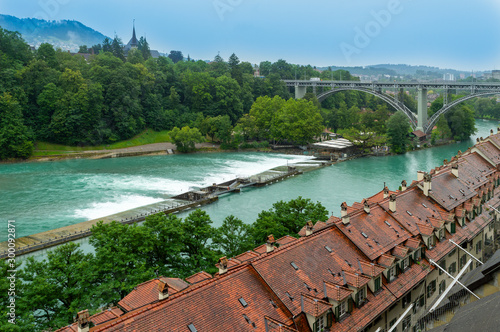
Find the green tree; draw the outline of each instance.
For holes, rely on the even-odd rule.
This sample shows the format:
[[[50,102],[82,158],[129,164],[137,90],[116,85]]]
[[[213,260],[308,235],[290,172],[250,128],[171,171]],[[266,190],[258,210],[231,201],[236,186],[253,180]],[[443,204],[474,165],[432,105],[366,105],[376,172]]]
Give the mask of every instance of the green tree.
[[[271,125],[271,132],[274,138],[281,140],[285,140],[301,144],[306,144],[312,142],[315,137],[319,137],[323,129],[323,120],[317,107],[311,102],[304,100],[299,100],[289,99],[275,115]]]
[[[56,68],[57,64],[56,55],[56,53],[52,45],[47,43],[42,43],[37,50],[37,51],[36,55],[37,59],[45,61],[51,68]]]
[[[245,224],[239,219],[231,215],[224,219],[222,224],[215,232],[213,239],[213,245],[219,249],[222,253],[224,255],[228,257],[233,257],[252,248],[253,243],[251,243],[250,234],[250,225]]]
[[[387,130],[387,135],[389,144],[393,152],[398,153],[403,153],[407,151],[407,146],[410,144],[408,135],[411,130],[411,127],[405,114],[399,111],[397,113],[390,117],[386,124]]]
[[[456,107],[445,114],[450,129],[455,140],[461,140],[469,138],[473,134],[477,131],[475,126],[474,113],[472,109],[467,105],[461,105]]]
[[[182,257],[183,243],[181,240],[184,235],[182,225],[182,220],[176,216],[171,214],[167,216],[160,214],[156,214],[147,217],[143,225],[149,231],[152,244],[150,250],[146,256],[148,266],[152,267],[156,270],[158,275],[177,277],[183,277],[181,270],[183,266],[181,265]]]
[[[135,225],[129,226],[114,221],[106,225],[101,222],[92,227],[92,235],[90,239],[90,243],[95,249],[95,258],[92,270],[97,281],[97,286],[92,290],[96,298],[94,303],[99,306],[115,304],[129,293],[138,284],[148,280],[156,276],[153,267],[147,264],[147,260],[148,256],[153,249],[151,232],[145,227]]]
[[[33,153],[33,146],[28,129],[24,124],[21,109],[19,104],[9,93],[0,94],[0,160],[11,158],[27,158]]]
[[[345,129],[340,132],[342,136],[352,142],[356,146],[363,150],[365,152],[369,153],[372,147],[380,146],[384,144],[386,141],[385,137],[379,135],[375,132],[364,126],[360,126],[359,129],[355,128]]]
[[[254,245],[262,244],[266,240],[268,235],[272,234],[277,238],[287,235],[297,236],[298,233],[309,220],[314,222],[319,221],[326,221],[328,218],[328,210],[318,202],[314,203],[308,198],[304,199],[300,195],[297,199],[293,199],[287,202],[281,201],[274,203],[272,208],[267,211],[262,211],[254,224],[252,224],[251,232]]]
[[[168,133],[173,143],[176,144],[177,150],[180,152],[187,152],[195,150],[195,143],[200,143],[204,141],[203,137],[200,132],[197,128],[190,128],[186,126],[181,129],[176,127]]]
[[[123,48],[123,44],[121,39],[119,37],[115,36],[111,44],[111,50],[114,56],[122,60],[123,61],[125,61],[125,56]]]
[[[176,51],[172,50],[168,56],[173,62],[174,63],[176,63],[181,61],[185,58],[184,57],[181,51]]]
[[[217,257],[215,251],[214,252],[209,244],[208,244],[215,230],[212,226],[212,221],[207,213],[199,209],[197,209],[189,214],[184,220],[182,224],[183,235],[182,242],[184,246],[185,262],[185,272],[188,275],[201,271],[214,272],[215,270],[214,264],[216,263]]]
[[[26,302],[27,309],[33,316],[36,322],[36,326],[40,330],[55,329],[72,323],[77,312],[87,308],[92,309],[91,291],[95,286],[95,278],[93,274],[95,267],[92,254],[84,254],[77,244],[69,243],[48,252],[46,260],[38,261],[31,257],[27,258],[26,265],[22,270],[21,277],[23,281],[31,285],[23,290],[23,297],[30,300]]]
[[[210,69],[210,71],[213,77],[217,78],[218,77],[229,74],[229,67],[222,57],[218,54],[210,64],[211,71]]]
[[[138,49],[141,53],[143,59],[146,60],[150,58],[151,57],[151,53],[149,45],[146,39],[147,38],[141,37],[140,38],[138,42]]]
[[[284,106],[285,102],[281,97],[277,96],[271,98],[268,96],[264,96],[258,98],[252,106],[249,115],[255,119],[255,124],[258,130],[258,133],[260,137],[267,139],[271,138],[271,133],[270,131],[273,119],[276,113]]]

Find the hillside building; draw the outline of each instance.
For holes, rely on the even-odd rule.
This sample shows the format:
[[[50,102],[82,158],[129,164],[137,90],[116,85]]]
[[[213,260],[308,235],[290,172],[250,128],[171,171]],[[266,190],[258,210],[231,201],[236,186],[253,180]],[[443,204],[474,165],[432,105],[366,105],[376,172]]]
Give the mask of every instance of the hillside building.
[[[139,42],[136,36],[135,25],[134,23],[133,27],[133,31],[132,36],[128,43],[124,46],[123,51],[124,49],[124,55],[127,56],[129,51],[133,49],[137,49],[139,45]],[[156,50],[150,50],[151,57],[156,58],[158,58],[160,55],[158,51]]]
[[[115,307],[90,317],[87,311],[79,312],[76,323],[57,331],[184,331],[188,332],[203,331],[308,331],[387,331],[396,324],[397,331],[423,331],[437,326],[436,317],[429,317],[429,310],[453,280],[436,265],[453,276],[457,275],[472,256],[484,263],[496,250],[496,238],[500,214],[496,209],[500,204],[499,192],[500,178],[500,127],[499,133],[491,135],[463,153],[460,152],[449,161],[429,172],[418,172],[418,178],[409,185],[403,179],[400,190],[392,191],[385,187],[380,192],[350,206],[345,203],[341,205],[340,217],[331,216],[326,222],[308,222],[300,232],[298,239],[288,236],[276,239],[270,234],[266,243],[252,250],[231,258],[222,257],[217,265],[219,272],[212,276],[202,271],[183,280],[172,278],[158,278],[139,285]],[[465,275],[472,282],[476,279],[474,270],[482,265],[473,260]],[[491,264],[481,269],[482,276],[491,270]]]

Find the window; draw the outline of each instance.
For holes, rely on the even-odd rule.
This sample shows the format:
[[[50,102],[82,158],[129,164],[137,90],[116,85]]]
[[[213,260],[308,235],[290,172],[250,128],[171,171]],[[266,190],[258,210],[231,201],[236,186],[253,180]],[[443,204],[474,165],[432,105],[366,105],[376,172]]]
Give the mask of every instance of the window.
[[[244,308],[248,306],[247,302],[242,298],[239,298],[239,301],[240,303]]]
[[[347,301],[344,301],[340,303],[339,308],[339,317],[341,317],[346,314],[348,309],[348,305]]]
[[[357,294],[358,300],[358,306],[359,306],[364,303],[364,302],[366,298],[366,288],[364,287],[360,289]]]
[[[439,239],[441,242],[444,238],[444,231],[445,230],[441,229],[439,231]]]
[[[436,289],[436,281],[434,280],[428,284],[427,289],[427,296],[428,298],[432,296]]]
[[[376,292],[381,289],[381,278],[380,276],[376,278],[374,282],[375,292]]]
[[[492,231],[493,229],[494,224],[493,221],[489,223],[488,228],[489,231]]]
[[[293,262],[290,263],[292,267],[296,270],[298,270],[299,269],[297,265]]]
[[[446,261],[443,259],[441,263],[439,263],[439,266],[444,270],[446,270]],[[439,271],[439,275],[442,275],[444,273],[440,268]]]
[[[395,278],[395,266],[394,266],[390,268],[389,267],[388,274],[388,279],[390,282],[394,280]]]
[[[482,253],[481,252],[482,246],[482,242],[481,240],[477,242],[476,247],[476,254]]]
[[[449,257],[453,256],[456,252],[457,249],[453,249],[448,255],[448,257]]]
[[[411,293],[410,291],[407,295],[403,296],[402,301],[402,305],[403,309],[405,309],[407,305],[411,303]]]
[[[315,327],[314,331],[324,331],[324,330],[327,326],[327,322],[326,315],[322,315],[324,316],[320,316],[316,321]]]
[[[448,271],[450,274],[454,274],[456,271],[456,262],[454,262],[451,264],[450,265],[448,269]]]
[[[403,319],[402,323],[402,327],[403,331],[409,331],[411,326],[411,315],[409,315]]]
[[[451,222],[450,227],[450,232],[451,234],[455,234],[456,232],[456,226],[455,222]]]
[[[414,252],[414,259],[415,261],[419,261],[421,257],[421,252],[420,248],[418,249]]]
[[[188,327],[190,331],[191,332],[197,332],[197,330],[193,324],[192,323],[188,325]]]
[[[423,293],[414,303],[413,311],[414,315],[419,309],[424,307],[425,303],[425,297]]]
[[[408,258],[406,258],[402,260],[401,265],[401,270],[404,271],[409,267],[409,265]]]
[[[389,324],[389,327],[391,327],[396,324],[397,320],[397,318],[393,319]],[[397,330],[397,328],[396,328],[392,331],[396,332]]]
[[[468,256],[464,254],[461,258],[460,256],[460,259],[459,264],[461,270],[464,266],[465,266],[467,257]]]
[[[428,247],[431,248],[435,245],[435,240],[434,236],[431,235],[428,239]]]
[[[443,279],[439,285],[439,293],[440,295],[445,291],[446,287],[446,281],[444,280]]]

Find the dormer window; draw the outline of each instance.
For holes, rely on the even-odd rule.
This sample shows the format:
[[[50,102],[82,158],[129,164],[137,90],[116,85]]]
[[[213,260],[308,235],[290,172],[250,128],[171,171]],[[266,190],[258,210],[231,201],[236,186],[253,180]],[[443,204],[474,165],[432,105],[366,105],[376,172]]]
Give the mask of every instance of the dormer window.
[[[357,296],[357,305],[360,306],[365,302],[366,298],[366,289],[367,288],[363,287],[358,291]]]
[[[444,238],[444,229],[440,229],[439,232],[439,239],[441,242]]]
[[[419,261],[421,257],[421,251],[419,247],[414,253],[414,259],[415,261]]]
[[[374,280],[374,292],[376,292],[381,289],[381,278],[380,276],[378,277]]]
[[[428,247],[431,248],[435,245],[435,240],[434,236],[431,235],[428,239]]]
[[[345,315],[348,311],[348,303],[347,299],[346,301],[341,302],[338,308],[339,317],[341,317]]]
[[[404,258],[401,262],[401,270],[404,271],[409,267],[409,265],[408,258]]]
[[[389,282],[393,281],[395,278],[395,266],[393,266],[388,269],[388,274],[387,274]]]

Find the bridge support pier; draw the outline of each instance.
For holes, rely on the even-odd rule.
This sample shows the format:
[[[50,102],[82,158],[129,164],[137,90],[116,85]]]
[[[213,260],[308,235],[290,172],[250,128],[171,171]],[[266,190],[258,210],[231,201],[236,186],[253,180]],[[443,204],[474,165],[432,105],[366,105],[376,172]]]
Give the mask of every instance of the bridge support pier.
[[[417,130],[422,130],[420,131],[425,132],[425,128],[423,127],[427,125],[427,89],[419,87],[418,90],[418,117]]]
[[[301,99],[305,96],[307,89],[307,87],[305,86],[301,86],[295,85],[295,99]]]

